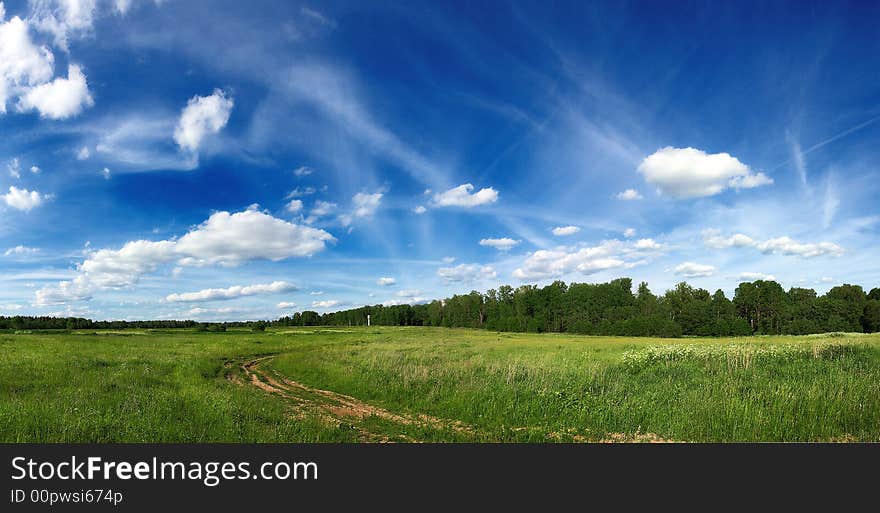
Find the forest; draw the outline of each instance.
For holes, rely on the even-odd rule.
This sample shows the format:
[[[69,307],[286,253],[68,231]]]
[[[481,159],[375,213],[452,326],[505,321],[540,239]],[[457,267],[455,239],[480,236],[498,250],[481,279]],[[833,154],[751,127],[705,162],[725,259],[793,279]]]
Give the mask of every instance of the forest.
[[[880,287],[867,292],[859,285],[838,285],[820,297],[813,289],[793,287],[787,291],[775,281],[741,282],[731,300],[720,289],[713,293],[683,282],[659,296],[652,293],[647,283],[641,283],[634,295],[630,278],[620,278],[607,283],[592,284],[555,282],[544,287],[525,285],[515,288],[505,285],[482,294],[476,291],[419,305],[369,306],[323,314],[307,311],[277,320],[272,324],[286,326],[335,325],[366,325],[368,314],[373,325],[464,327],[516,332],[558,332],[599,335],[674,337],[685,336],[740,336],[756,334],[788,334],[797,335],[831,332],[880,332]]]
[[[614,336],[653,336],[657,337],[775,335],[783,334],[798,335],[832,332],[880,332],[880,288],[874,288],[867,294],[861,286],[847,284],[834,287],[820,297],[814,289],[793,287],[786,291],[778,282],[761,280],[739,284],[731,300],[721,290],[711,293],[683,282],[661,295],[654,295],[644,281],[633,294],[631,278],[621,278],[605,283],[566,283],[558,281],[544,287],[525,285],[515,288],[505,285],[484,294],[476,291],[424,304],[383,306],[375,305],[322,314],[314,311],[304,311],[272,321],[259,321],[208,323],[190,320],[118,321],[94,321],[82,318],[33,317],[24,316],[0,317],[0,329],[53,329],[194,328],[200,331],[224,331],[229,327],[261,331],[269,327],[302,326],[366,326],[368,314],[372,325],[462,327],[515,332],[552,332]]]

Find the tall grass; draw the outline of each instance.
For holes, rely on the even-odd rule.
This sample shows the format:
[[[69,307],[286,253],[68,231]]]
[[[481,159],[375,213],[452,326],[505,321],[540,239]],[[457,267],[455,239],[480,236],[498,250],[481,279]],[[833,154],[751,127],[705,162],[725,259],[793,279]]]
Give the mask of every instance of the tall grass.
[[[293,415],[284,399],[227,379],[224,364],[260,354],[278,354],[265,366],[307,386],[336,391],[401,414],[427,414],[474,427],[467,433],[394,426],[381,419],[367,419],[361,427],[431,441],[553,441],[656,438],[693,441],[761,441],[880,440],[880,335],[807,337],[758,337],[728,340],[706,339],[667,340],[494,333],[481,330],[383,327],[344,329],[287,329],[283,331],[202,333],[179,330],[139,330],[139,334],[102,332],[0,334],[0,442],[311,442],[358,440],[357,432],[347,425],[330,425],[313,416]]]

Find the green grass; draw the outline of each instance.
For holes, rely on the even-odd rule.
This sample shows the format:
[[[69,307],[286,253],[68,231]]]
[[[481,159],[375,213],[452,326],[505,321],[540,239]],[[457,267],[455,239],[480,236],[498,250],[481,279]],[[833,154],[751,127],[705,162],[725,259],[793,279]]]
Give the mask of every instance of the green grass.
[[[181,330],[164,331],[0,334],[0,442],[318,442],[384,439],[422,441],[568,441],[660,438],[687,441],[880,441],[880,335],[844,335],[671,340],[500,333],[461,329],[376,327],[363,329],[294,328],[264,332],[199,333]],[[326,413],[319,393],[298,393],[308,404],[252,387],[235,365],[224,367],[225,362],[243,362],[256,355],[278,355],[261,365],[264,372],[314,388],[345,394],[391,414],[415,418],[426,413],[443,423],[406,423],[376,416],[361,418]]]

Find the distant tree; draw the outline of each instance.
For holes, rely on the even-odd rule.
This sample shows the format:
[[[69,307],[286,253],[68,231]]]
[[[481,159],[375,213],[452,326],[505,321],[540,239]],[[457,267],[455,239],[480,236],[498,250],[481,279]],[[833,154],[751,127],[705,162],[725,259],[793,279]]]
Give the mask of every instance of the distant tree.
[[[866,302],[863,314],[862,321],[863,330],[867,333],[871,333],[880,332],[880,300],[870,300]]]
[[[872,300],[880,301],[880,288],[873,288],[870,292],[867,297],[867,299]]]

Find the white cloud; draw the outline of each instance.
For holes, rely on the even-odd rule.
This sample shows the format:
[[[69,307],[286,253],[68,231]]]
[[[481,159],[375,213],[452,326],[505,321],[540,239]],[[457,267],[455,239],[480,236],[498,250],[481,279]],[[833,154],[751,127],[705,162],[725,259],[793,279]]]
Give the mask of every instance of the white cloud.
[[[635,236],[637,231],[633,228],[628,228],[623,231],[623,236],[626,238],[631,238]]]
[[[298,307],[297,303],[293,302],[289,302],[283,301],[284,302],[280,302],[275,306],[279,309],[292,309]]]
[[[276,281],[269,284],[259,284],[244,286],[239,285],[226,288],[216,288],[204,289],[196,292],[182,293],[177,293],[166,296],[165,301],[170,302],[193,302],[223,300],[234,299],[247,296],[273,294],[295,291],[297,287],[290,283],[283,281]]]
[[[801,243],[787,236],[773,238],[762,241],[758,241],[746,235],[739,233],[734,234],[728,237],[723,237],[717,229],[708,229],[703,231],[703,239],[706,246],[714,249],[735,248],[754,248],[766,254],[777,254],[807,258],[811,258],[819,256],[841,256],[845,251],[841,246],[830,242],[808,243]]]
[[[570,225],[570,226],[555,227],[552,230],[553,235],[558,236],[569,236],[577,233],[582,229],[579,227]]]
[[[355,219],[371,217],[380,206],[383,193],[379,192],[371,194],[360,192],[353,196],[352,200],[353,206],[353,211],[349,214],[345,214],[339,217],[343,226],[349,226]]]
[[[340,305],[340,302],[337,300],[322,300],[320,301],[313,301],[310,305],[314,308],[326,309],[334,307]]]
[[[111,171],[109,168],[105,167],[100,172],[105,180],[109,180],[111,177]]]
[[[377,281],[377,285],[384,286],[391,286],[396,284],[396,279],[392,277],[380,277]]]
[[[459,282],[468,283],[486,279],[496,278],[497,274],[491,266],[483,266],[476,264],[459,264],[459,266],[439,268],[436,274],[448,282]]]
[[[17,179],[21,178],[20,177],[20,162],[17,157],[11,159],[7,165],[7,169],[11,178]]]
[[[70,37],[80,37],[91,33],[96,14],[97,0],[31,0],[32,13],[30,18],[36,29],[53,35],[57,46],[67,51]]]
[[[7,194],[0,196],[9,207],[23,211],[28,211],[40,206],[47,197],[36,191],[30,191],[24,188],[20,189],[14,186],[10,186]]]
[[[276,218],[255,209],[251,209],[233,214],[223,211],[212,214],[209,219],[179,239],[176,244],[176,252],[196,258],[201,263],[228,265],[235,265],[247,260],[262,259],[277,261],[288,258],[310,256],[324,249],[326,243],[335,241],[334,237],[323,230],[301,226]]]
[[[401,290],[396,293],[398,297],[410,298],[419,297],[422,293],[420,290],[408,289],[406,290]]]
[[[630,188],[617,194],[616,197],[619,200],[630,201],[643,199],[643,196],[636,190]]]
[[[774,275],[757,272],[741,272],[738,277],[738,281],[754,281],[758,280],[771,281],[776,281],[776,277]]]
[[[685,262],[673,268],[675,274],[690,278],[701,277],[706,277],[714,275],[716,271],[716,267],[709,265],[699,264],[691,262]]]
[[[30,167],[30,172],[33,174],[39,174],[41,170],[38,166],[34,165]]]
[[[285,196],[285,199],[299,198],[305,196],[314,194],[317,190],[313,187],[307,187],[303,189],[297,187]]]
[[[491,187],[482,189],[475,193],[471,193],[475,187],[472,184],[466,183],[453,188],[441,193],[436,194],[433,199],[434,205],[441,207],[447,207],[451,206],[469,208],[494,203],[498,200],[498,192]]]
[[[678,198],[698,197],[715,195],[730,187],[735,189],[756,187],[773,183],[773,180],[762,173],[755,173],[747,166],[727,153],[708,154],[701,150],[693,148],[679,148],[665,147],[645,158],[637,169],[645,178],[647,182],[656,186],[661,193]]]
[[[832,277],[822,277],[820,281],[823,283],[832,283],[836,280]]]
[[[20,98],[19,108],[24,111],[37,109],[41,117],[53,119],[66,119],[78,115],[86,108],[95,104],[89,92],[86,78],[78,65],[70,64],[67,78],[58,77],[51,82],[41,84],[31,88]]]
[[[442,258],[442,262],[446,264],[450,264],[454,262],[456,259],[455,257],[447,256]]]
[[[47,82],[52,78],[54,65],[54,57],[52,53],[47,47],[34,44],[30,37],[27,23],[16,16],[4,22],[4,17],[0,16],[0,113],[6,113],[9,100],[22,94],[31,87]]]
[[[194,96],[188,102],[186,107],[182,110],[180,118],[174,132],[174,140],[181,149],[192,152],[198,151],[203,139],[208,135],[218,133],[228,122],[234,103],[233,99],[228,96],[226,92],[216,88],[211,96]]]
[[[645,238],[637,241],[634,245],[634,249],[645,250],[658,250],[663,248],[663,245],[649,238]]]
[[[322,295],[325,293],[322,291],[312,291],[311,290],[310,295],[316,296],[318,295]]]
[[[423,214],[428,211],[427,210],[424,206],[420,205],[411,210],[416,214],[419,215]]]
[[[553,250],[538,250],[531,254],[524,262],[522,267],[513,270],[513,277],[524,280],[531,280],[561,277],[566,274],[574,272],[579,272],[583,274],[590,274],[604,270],[630,266],[624,254],[624,245],[618,241],[605,241],[594,247],[587,247],[576,250],[571,250],[564,248]]]
[[[319,200],[315,202],[315,203],[311,211],[310,210],[310,215],[314,217],[322,217],[328,215],[333,212],[337,208],[337,204],[325,201]]]
[[[314,169],[310,167],[306,166],[301,166],[299,167],[293,171],[293,174],[298,177],[308,176],[314,172]]]
[[[518,245],[522,241],[504,237],[506,238],[488,238],[479,240],[479,245],[483,246],[492,247],[500,251],[507,251]]]
[[[322,230],[296,225],[252,209],[232,214],[224,211],[214,213],[204,222],[177,239],[157,241],[130,241],[117,250],[105,249],[90,252],[84,262],[77,267],[78,274],[73,280],[61,282],[56,287],[46,287],[36,292],[37,305],[54,304],[89,298],[96,290],[134,286],[143,275],[155,272],[160,265],[177,260],[177,265],[237,265],[245,261],[263,259],[277,261],[288,258],[310,256],[324,249],[326,243],[336,240],[330,234]]]
[[[296,214],[302,211],[303,207],[303,202],[297,199],[293,199],[285,206],[285,210],[292,214]]]
[[[83,146],[77,151],[76,158],[78,160],[86,160],[90,157],[91,153],[89,147],[87,146]]]
[[[4,256],[23,255],[28,255],[36,253],[41,250],[38,248],[27,247],[22,245],[19,245],[8,249],[4,252]]]

